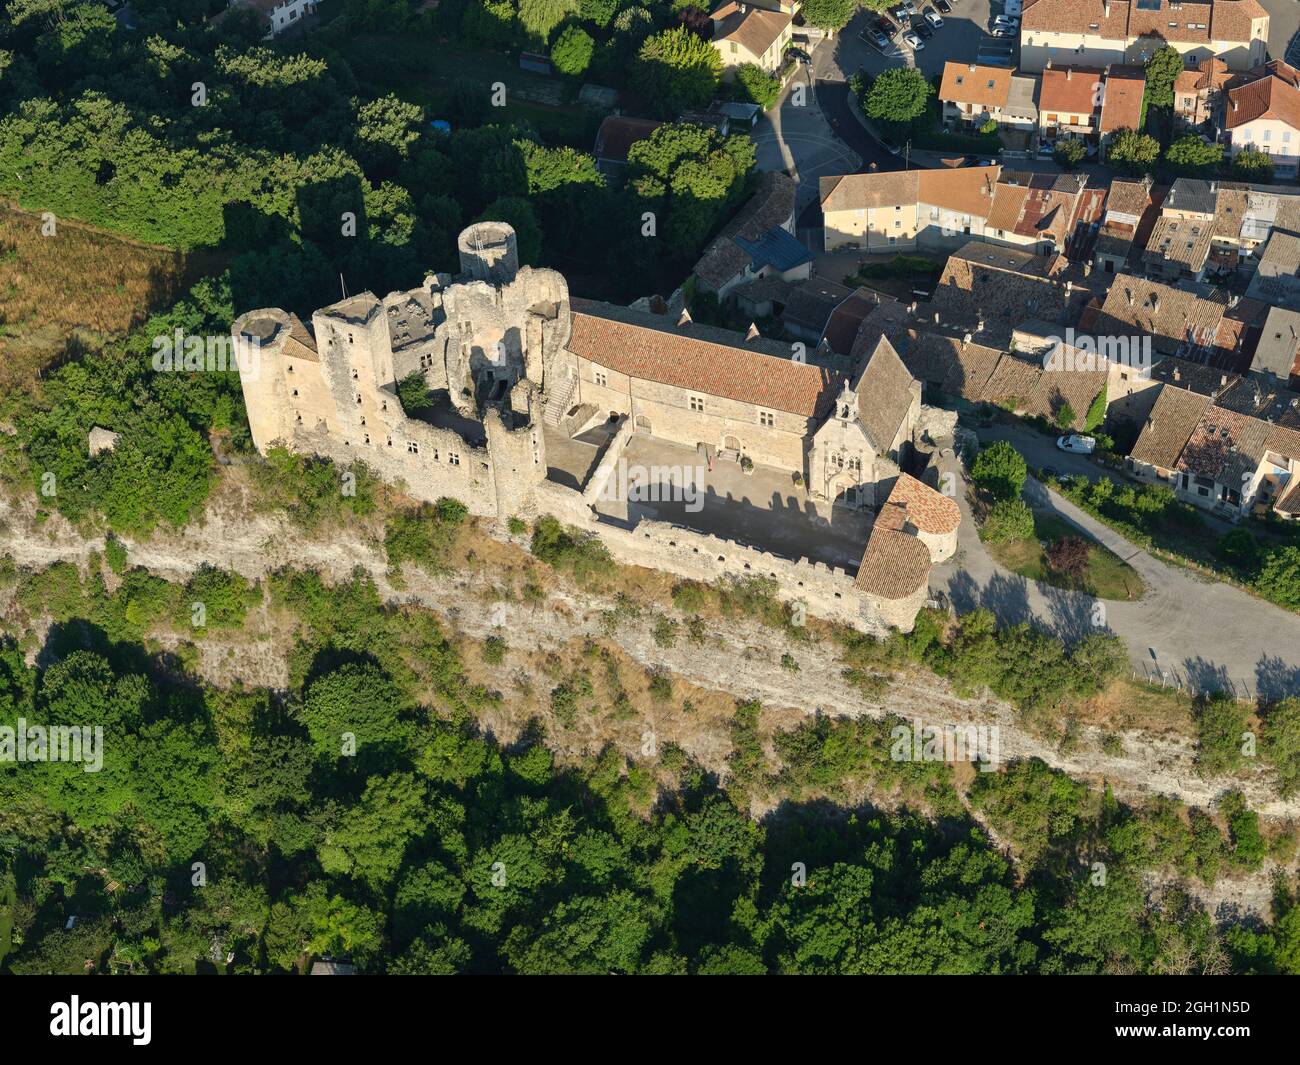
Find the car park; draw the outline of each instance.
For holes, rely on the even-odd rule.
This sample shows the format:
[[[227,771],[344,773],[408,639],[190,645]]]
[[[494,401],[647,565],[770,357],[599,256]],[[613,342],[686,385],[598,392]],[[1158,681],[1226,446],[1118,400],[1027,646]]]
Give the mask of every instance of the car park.
[[[902,39],[914,52],[923,50],[924,44],[919,36],[913,31],[904,32]]]
[[[942,17],[932,8],[927,7],[923,13],[923,17],[926,23],[935,29],[942,28],[944,23]]]
[[[1092,454],[1096,446],[1096,442],[1094,438],[1080,434],[1068,434],[1057,439],[1056,446],[1062,451],[1079,454]]]

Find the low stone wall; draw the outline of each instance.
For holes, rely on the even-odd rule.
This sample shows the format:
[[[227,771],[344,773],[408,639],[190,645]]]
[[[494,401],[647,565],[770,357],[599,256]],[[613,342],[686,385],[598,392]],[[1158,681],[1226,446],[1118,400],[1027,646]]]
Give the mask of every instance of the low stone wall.
[[[884,635],[890,626],[909,632],[926,596],[925,589],[906,601],[888,602],[864,594],[854,583],[854,575],[843,569],[806,559],[794,561],[670,523],[641,520],[632,530],[599,520],[575,491],[548,481],[538,492],[539,506],[562,522],[598,536],[618,563],[666,571],[687,579],[708,583],[727,578],[763,578],[777,581],[779,598],[788,603],[800,603],[810,615],[846,624],[874,635]]]

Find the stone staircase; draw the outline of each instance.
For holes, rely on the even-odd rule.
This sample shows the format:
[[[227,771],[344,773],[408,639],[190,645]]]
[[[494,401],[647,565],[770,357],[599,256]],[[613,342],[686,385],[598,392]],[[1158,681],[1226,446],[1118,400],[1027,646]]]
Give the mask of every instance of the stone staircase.
[[[576,378],[567,378],[561,382],[555,390],[549,393],[546,400],[544,410],[544,422],[546,426],[557,427],[570,406],[573,395],[576,388]]]

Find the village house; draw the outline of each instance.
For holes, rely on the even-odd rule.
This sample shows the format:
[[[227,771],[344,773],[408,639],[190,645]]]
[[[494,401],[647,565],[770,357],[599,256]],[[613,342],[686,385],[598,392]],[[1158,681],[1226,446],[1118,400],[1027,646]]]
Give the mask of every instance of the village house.
[[[1205,128],[1216,131],[1221,127],[1223,112],[1223,89],[1237,75],[1220,59],[1211,55],[1200,60],[1195,68],[1185,70],[1176,77],[1174,85],[1174,114],[1184,128]]]
[[[231,0],[230,8],[250,10],[256,13],[264,24],[266,31],[264,39],[270,39],[299,24],[304,16],[315,11],[317,6],[316,0]]]
[[[707,247],[693,269],[692,280],[695,291],[714,295],[722,303],[741,286],[760,278],[776,278],[790,283],[810,277],[812,254],[794,235],[797,183],[783,172],[769,171],[763,173],[756,191],[746,204]]]
[[[950,61],[945,63],[938,96],[942,109],[942,119],[946,128],[979,128],[991,120],[1006,129],[1028,131],[1036,129],[1037,113],[1034,98],[1037,86],[1035,79],[1019,76],[1009,68]]]
[[[1179,0],[1025,0],[1020,33],[1022,70],[1040,72],[1051,62],[1103,69],[1112,64],[1142,65],[1166,43],[1181,53],[1187,66],[1193,66],[1205,58],[1219,57],[1232,70],[1242,71],[1263,65],[1267,57],[1269,15],[1257,0],[1218,0],[1196,3]]]
[[[793,30],[794,4],[766,0],[761,4],[730,0],[710,14],[713,27],[713,43],[721,57],[724,80],[732,80],[737,68],[746,64],[753,64],[769,74],[778,74],[783,64],[785,48],[790,44]]]
[[[1250,81],[1228,89],[1224,120],[1232,157],[1247,149],[1254,149],[1270,156],[1276,178],[1294,178],[1300,161],[1300,72],[1280,61],[1274,61]]]

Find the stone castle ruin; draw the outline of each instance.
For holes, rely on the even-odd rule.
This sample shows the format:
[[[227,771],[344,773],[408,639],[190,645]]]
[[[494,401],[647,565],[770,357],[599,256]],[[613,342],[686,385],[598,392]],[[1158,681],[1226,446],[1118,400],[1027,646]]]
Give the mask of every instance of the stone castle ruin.
[[[423,501],[449,496],[498,523],[547,514],[600,536],[616,559],[706,581],[725,576],[775,578],[784,598],[864,630],[909,629],[927,597],[930,567],[955,552],[959,512],[955,501],[902,470],[921,465],[936,413],[921,405],[919,388],[886,338],[876,339],[850,375],[805,362],[784,343],[692,323],[688,314],[668,316],[570,298],[565,278],[553,270],[519,266],[514,230],[505,224],[487,222],[468,227],[459,237],[461,276],[431,275],[417,288],[379,298],[366,291],[314,312],[310,325],[278,308],[247,312],[231,325],[234,343],[257,357],[241,360],[241,376],[254,444],[262,454],[274,445],[348,464],[358,460]],[[701,470],[709,502],[701,515],[636,511],[611,516],[597,504],[620,462],[635,454],[674,456]],[[433,396],[433,406],[407,414],[398,398],[398,382],[419,373]]]

